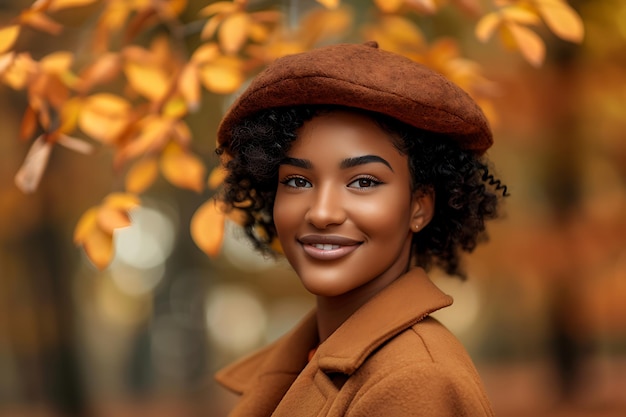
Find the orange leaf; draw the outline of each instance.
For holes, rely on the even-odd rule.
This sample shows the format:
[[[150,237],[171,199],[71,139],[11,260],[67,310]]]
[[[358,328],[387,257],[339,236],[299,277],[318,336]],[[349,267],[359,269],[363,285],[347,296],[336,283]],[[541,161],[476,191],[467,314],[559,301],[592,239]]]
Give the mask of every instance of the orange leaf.
[[[25,140],[29,138],[34,134],[37,127],[37,115],[31,106],[27,106],[21,121],[20,130],[20,139]]]
[[[3,73],[3,81],[8,85],[17,90],[25,88],[32,75],[37,71],[37,65],[27,53],[21,53],[14,57]]]
[[[25,160],[15,176],[15,184],[23,193],[31,193],[35,191],[39,184],[48,162],[53,145],[45,139],[44,135],[40,135],[33,143],[26,156]]]
[[[155,157],[149,157],[137,161],[133,164],[126,175],[125,184],[126,190],[132,193],[140,194],[152,185],[157,177],[158,171],[158,163]]]
[[[534,66],[537,67],[541,66],[545,57],[545,45],[539,36],[534,32],[526,27],[509,22],[506,26],[520,51],[526,60]]]
[[[30,9],[22,13],[20,17],[20,22],[23,24],[50,34],[54,35],[58,35],[62,30],[63,26],[51,19],[41,12],[34,10]]]
[[[64,102],[61,108],[61,113],[60,117],[61,121],[61,124],[58,130],[62,133],[68,133],[72,132],[76,128],[81,109],[83,102],[81,98],[77,97],[74,97]]]
[[[164,176],[169,182],[178,187],[192,190],[200,193],[204,187],[204,180],[206,169],[204,165],[200,159],[194,155],[185,151],[176,142],[170,142],[164,151],[161,158],[161,170]]]
[[[199,73],[201,82],[207,90],[219,94],[229,94],[235,92],[245,80],[237,62],[233,60],[228,60],[227,57],[222,57],[209,64],[202,66]]]
[[[147,116],[142,122],[141,133],[135,138],[124,146],[120,152],[124,159],[131,159],[142,155],[148,152],[162,149],[170,138],[174,121],[168,118],[163,118],[155,116]]]
[[[224,16],[220,15],[215,15],[207,20],[207,21],[203,27],[200,37],[203,40],[212,38],[216,33],[217,29],[224,19]]]
[[[218,45],[213,42],[205,43],[198,47],[193,53],[190,61],[196,64],[201,64],[208,63],[216,59],[220,54]]]
[[[199,14],[202,16],[208,16],[219,13],[232,13],[238,10],[239,6],[235,3],[231,1],[219,1],[211,4],[207,6],[200,10]]]
[[[219,254],[223,243],[225,226],[225,215],[220,204],[214,200],[211,199],[198,208],[191,219],[190,228],[191,236],[198,247],[209,256],[213,258]]]
[[[221,166],[216,166],[211,172],[208,179],[208,185],[210,189],[215,189],[221,185],[229,172],[225,168]]]
[[[338,8],[339,4],[340,4],[340,0],[317,0],[318,3],[322,5],[328,9],[334,9]]]
[[[73,53],[64,51],[59,51],[50,54],[45,57],[40,61],[41,69],[45,72],[50,73],[54,73],[58,74],[69,70],[73,62],[74,57]]]
[[[130,119],[129,113],[131,109],[130,104],[124,99],[118,96],[106,93],[100,93],[91,96],[86,99],[79,115],[78,122],[79,127],[88,135],[99,141],[109,144],[113,144],[127,126]]]
[[[168,90],[169,84],[169,77],[164,71],[157,67],[138,64],[133,62],[129,62],[124,66],[124,71],[131,87],[138,93],[152,101],[158,101],[164,97]]]
[[[77,87],[83,93],[89,90],[95,85],[113,80],[118,74],[121,67],[121,60],[119,55],[115,53],[105,53],[97,58],[93,63],[82,72]]]
[[[86,238],[93,229],[97,227],[97,219],[98,207],[94,206],[87,210],[81,217],[75,226],[73,239],[75,244],[79,245],[83,243]]]
[[[97,216],[97,223],[99,228],[107,234],[112,235],[115,229],[126,227],[130,225],[131,223],[128,213],[110,205],[103,205],[98,209]]]
[[[582,20],[575,10],[570,7],[564,0],[536,0],[535,4],[550,30],[562,39],[578,43],[582,41],[584,34],[584,28]]]
[[[19,35],[20,31],[20,25],[11,25],[11,26],[0,28],[0,54],[1,54],[7,51],[13,46]]]
[[[69,8],[76,7],[85,6],[94,3],[99,0],[52,0],[49,5],[48,8],[49,11],[56,11]]]
[[[171,19],[175,18],[181,14],[185,9],[187,5],[187,0],[169,0],[169,1],[157,3],[159,5],[158,8],[159,15],[167,19]]]
[[[101,270],[107,267],[113,257],[114,252],[113,241],[113,237],[96,227],[94,227],[85,237],[82,243],[84,249],[87,256],[96,267]]]
[[[475,30],[475,35],[478,40],[482,42],[486,42],[493,34],[496,29],[502,22],[502,14],[495,12],[486,15],[481,18],[477,24]]]
[[[127,211],[132,209],[140,205],[140,201],[138,197],[131,193],[123,193],[118,192],[114,193],[110,193],[104,200],[103,204],[114,208]]]
[[[188,108],[192,112],[197,111],[200,105],[201,92],[199,76],[197,67],[190,63],[183,68],[178,81],[178,87],[181,95],[183,96]]]
[[[13,52],[9,52],[4,54],[0,54],[0,76],[2,76],[5,71],[13,64],[15,57],[15,53]]]
[[[239,12],[230,16],[224,20],[220,27],[218,35],[220,45],[227,54],[233,54],[238,52],[242,48],[248,37],[248,33],[250,22],[250,18],[248,14],[244,12]]]

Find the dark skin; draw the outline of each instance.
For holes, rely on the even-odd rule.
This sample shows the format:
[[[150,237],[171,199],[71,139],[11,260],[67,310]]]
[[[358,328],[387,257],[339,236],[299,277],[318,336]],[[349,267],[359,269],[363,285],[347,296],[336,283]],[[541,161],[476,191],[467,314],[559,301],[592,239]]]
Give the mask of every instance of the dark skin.
[[[434,197],[432,193],[413,190],[407,156],[399,151],[390,134],[365,115],[341,110],[317,116],[303,125],[279,169],[278,182],[273,213],[275,227],[285,255],[308,291],[316,296],[319,340],[324,341],[351,315],[371,298],[381,291],[409,269],[413,235],[423,229],[431,220],[434,212]]]

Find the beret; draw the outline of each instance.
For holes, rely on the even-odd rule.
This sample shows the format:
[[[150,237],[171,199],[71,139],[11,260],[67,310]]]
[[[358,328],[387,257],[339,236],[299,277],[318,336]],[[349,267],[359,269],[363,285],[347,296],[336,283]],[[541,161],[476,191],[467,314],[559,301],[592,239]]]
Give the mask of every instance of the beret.
[[[481,155],[493,144],[492,134],[487,120],[477,103],[464,91],[440,74],[425,66],[400,55],[379,49],[376,41],[363,44],[337,44],[283,57],[276,60],[254,78],[250,84],[228,109],[218,128],[217,137],[218,145],[227,145],[230,139],[232,128],[261,110],[278,107],[312,104],[342,105],[385,114],[420,129],[446,135],[456,141],[460,147]]]

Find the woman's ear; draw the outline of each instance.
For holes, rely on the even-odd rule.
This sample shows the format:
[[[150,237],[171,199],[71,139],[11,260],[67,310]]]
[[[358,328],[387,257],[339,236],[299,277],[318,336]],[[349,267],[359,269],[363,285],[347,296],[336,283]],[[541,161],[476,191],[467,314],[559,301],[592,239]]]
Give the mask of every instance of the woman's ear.
[[[417,232],[425,227],[431,220],[434,214],[435,202],[435,198],[434,191],[430,189],[426,190],[418,190],[413,193],[411,222],[410,225],[411,231]]]

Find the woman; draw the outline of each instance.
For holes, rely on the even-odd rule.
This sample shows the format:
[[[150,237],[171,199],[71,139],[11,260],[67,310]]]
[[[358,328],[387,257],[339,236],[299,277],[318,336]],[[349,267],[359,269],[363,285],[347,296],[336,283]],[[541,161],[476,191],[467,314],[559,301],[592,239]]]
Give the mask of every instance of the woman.
[[[374,42],[363,45],[335,45],[279,59],[258,76],[228,111],[218,130],[219,151],[229,172],[223,197],[228,205],[246,212],[246,232],[260,250],[271,253],[275,238],[306,289],[316,296],[316,308],[294,330],[266,348],[217,373],[218,381],[242,396],[231,416],[493,416],[480,379],[469,357],[455,337],[429,314],[452,303],[452,299],[432,284],[424,271],[433,266],[443,267],[448,273],[463,276],[459,264],[460,251],[473,251],[478,239],[484,236],[484,220],[495,217],[500,194],[506,194],[506,188],[493,179],[482,156],[493,140],[485,115],[467,94],[438,74],[404,57],[380,50]]]

